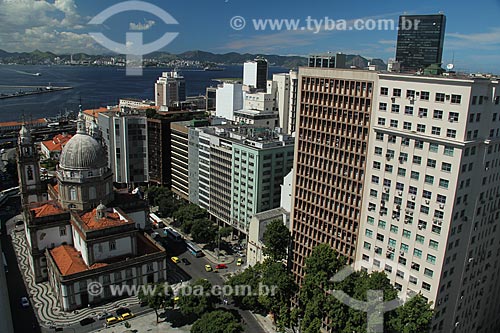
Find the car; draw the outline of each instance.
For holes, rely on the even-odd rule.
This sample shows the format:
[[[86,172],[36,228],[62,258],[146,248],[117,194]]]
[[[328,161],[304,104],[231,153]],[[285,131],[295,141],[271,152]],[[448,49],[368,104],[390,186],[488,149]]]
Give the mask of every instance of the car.
[[[178,302],[180,299],[180,297],[179,296],[175,296],[173,299],[174,304]]]
[[[79,322],[81,326],[84,326],[89,325],[95,322],[95,320],[91,317],[87,317],[83,319]]]
[[[240,251],[237,253],[237,256],[241,257],[245,257],[245,253]]]
[[[191,264],[188,259],[184,258],[182,258],[181,261],[186,265],[190,265]]]
[[[24,308],[28,308],[30,305],[30,303],[27,297],[23,296],[22,298],[21,296],[21,306]]]
[[[171,256],[171,261],[175,263],[178,263],[180,261],[178,257],[174,256],[172,258]]]
[[[212,271],[212,267],[208,264],[206,264],[205,267],[205,269],[207,272],[211,272]]]
[[[95,317],[99,320],[102,320],[106,319],[106,316],[107,318],[110,314],[106,312],[103,312],[99,314]]]
[[[157,232],[153,232],[152,234],[151,232],[151,237],[154,239],[160,237],[160,234]]]
[[[132,313],[128,312],[122,314],[117,318],[121,321],[127,320],[132,318],[135,316]]]
[[[226,269],[228,268],[226,264],[217,264],[216,267],[216,269]]]
[[[243,262],[242,258],[238,258],[236,264],[237,266],[241,266]]]
[[[129,308],[121,307],[116,310],[116,312],[117,316],[121,316],[126,313],[132,313],[130,309]]]
[[[106,323],[107,325],[111,325],[116,323],[119,322],[119,319],[116,317],[112,315],[108,315],[110,316],[106,317]]]

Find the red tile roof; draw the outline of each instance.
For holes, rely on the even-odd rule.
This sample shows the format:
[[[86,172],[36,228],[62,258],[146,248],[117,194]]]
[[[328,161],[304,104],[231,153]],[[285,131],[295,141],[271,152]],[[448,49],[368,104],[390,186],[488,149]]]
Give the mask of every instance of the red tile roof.
[[[51,250],[50,251],[53,259],[62,275],[69,275],[78,273],[84,271],[88,269],[88,267],[81,256],[80,252],[73,247],[69,245],[62,245]]]
[[[47,216],[56,215],[66,212],[55,202],[49,202],[41,206],[31,209],[35,217],[35,218],[39,218]]]
[[[63,276],[68,275],[79,273],[88,270],[95,269],[107,266],[109,264],[103,263],[96,263],[89,267],[84,261],[82,257],[80,252],[73,247],[69,245],[62,245],[50,250],[50,253],[59,270]]]
[[[59,184],[57,184],[53,186],[53,188],[58,194],[59,192]]]
[[[105,217],[97,220],[96,213],[96,209],[91,211],[83,214],[80,217],[83,222],[88,229],[94,229],[92,230],[103,229],[133,223],[132,221],[120,219],[120,214],[116,213],[107,212]]]
[[[43,145],[50,151],[61,151],[64,146],[72,137],[72,135],[66,134],[58,134],[51,140],[43,141],[42,144]]]
[[[97,117],[97,114],[101,112],[113,111],[117,111],[119,109],[109,109],[105,107],[101,107],[97,109],[92,109],[84,110],[83,113],[90,116],[95,117],[93,118]]]
[[[20,126],[24,123],[23,122],[17,121],[11,121],[7,122],[0,122],[0,127],[5,127]],[[33,124],[47,123],[47,120],[43,118],[41,118],[36,120],[25,122],[28,124]]]

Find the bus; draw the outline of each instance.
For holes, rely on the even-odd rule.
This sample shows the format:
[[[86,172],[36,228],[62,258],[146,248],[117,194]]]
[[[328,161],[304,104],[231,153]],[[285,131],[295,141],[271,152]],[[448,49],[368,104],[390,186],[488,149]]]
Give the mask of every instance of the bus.
[[[164,233],[170,238],[175,241],[182,241],[183,237],[178,232],[173,229],[169,227],[165,227],[164,229]]]
[[[164,226],[164,224],[161,218],[159,218],[156,214],[152,213],[149,213],[149,219],[153,228],[163,228]]]
[[[198,246],[191,242],[187,241],[186,242],[187,248],[190,253],[194,256],[196,257],[200,257],[203,256],[203,252],[202,251]]]
[[[5,255],[4,251],[3,253],[2,251],[2,256],[3,262],[5,273],[8,273],[8,268],[7,261]]]

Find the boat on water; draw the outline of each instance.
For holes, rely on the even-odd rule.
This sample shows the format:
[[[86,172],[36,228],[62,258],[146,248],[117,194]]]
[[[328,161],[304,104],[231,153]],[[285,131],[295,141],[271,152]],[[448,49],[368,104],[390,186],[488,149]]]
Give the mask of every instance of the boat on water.
[[[34,76],[41,76],[41,73],[35,73]]]
[[[224,69],[224,68],[213,66],[206,66],[204,69],[204,71],[223,71]]]

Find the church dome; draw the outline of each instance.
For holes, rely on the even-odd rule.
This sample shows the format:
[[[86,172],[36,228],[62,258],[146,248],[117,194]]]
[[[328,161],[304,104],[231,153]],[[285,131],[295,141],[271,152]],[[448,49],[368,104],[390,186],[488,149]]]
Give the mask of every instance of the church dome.
[[[103,148],[98,141],[89,135],[85,134],[77,133],[65,145],[62,150],[60,158],[60,167],[66,169],[72,170],[89,169],[98,169],[107,165],[106,155]]]

